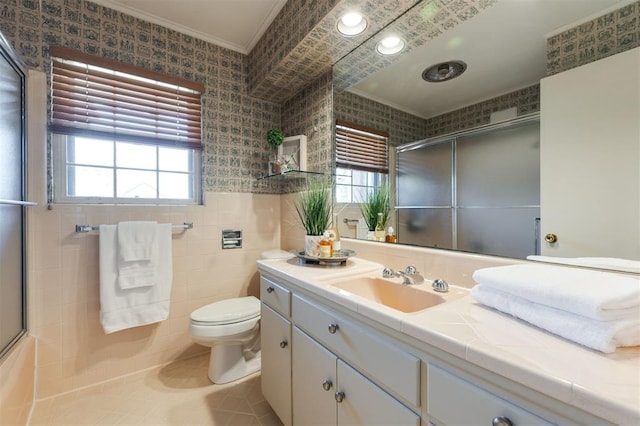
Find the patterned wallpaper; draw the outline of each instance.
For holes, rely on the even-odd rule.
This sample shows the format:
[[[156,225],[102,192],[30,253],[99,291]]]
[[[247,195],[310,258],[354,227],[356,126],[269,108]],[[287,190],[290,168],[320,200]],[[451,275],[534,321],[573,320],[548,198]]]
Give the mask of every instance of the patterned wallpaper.
[[[558,34],[549,38],[547,42],[547,74],[552,75],[576,67],[640,46],[640,1],[638,1]]]
[[[277,103],[264,101],[250,96],[247,89],[247,56],[84,0],[0,0],[0,30],[14,46],[27,65],[46,72],[50,72],[49,45],[60,45],[204,83],[206,88],[203,97],[203,163],[204,191],[252,192],[278,193],[277,187],[255,185],[255,177],[265,173],[270,152],[265,135],[268,130],[281,124],[281,106]]]
[[[459,24],[476,16],[499,0],[423,0],[395,21],[392,26],[393,32],[402,36],[406,42],[405,52],[426,44],[431,40],[454,28]],[[386,56],[370,54],[375,51],[376,44],[385,36],[385,30],[375,36],[369,39],[358,49],[351,53],[348,57],[341,60],[334,66],[334,87],[338,93],[345,90],[398,59],[401,55]]]
[[[539,84],[538,84],[490,99],[450,112],[428,119],[426,137],[428,138],[476,127],[490,123],[490,115],[495,112],[515,107],[517,108],[517,116],[520,116],[540,111],[540,91]]]
[[[283,102],[331,69],[332,65],[403,12],[415,4],[417,0],[289,0],[260,40],[249,54],[249,91],[254,96],[276,102]],[[368,18],[369,25],[363,34],[352,37],[343,37],[335,29],[339,17],[348,10],[358,10]]]
[[[393,108],[380,103],[349,92],[334,95],[333,99],[335,119],[340,119],[372,128],[389,132],[389,146],[396,146],[401,144],[424,139],[427,127],[427,120]]]

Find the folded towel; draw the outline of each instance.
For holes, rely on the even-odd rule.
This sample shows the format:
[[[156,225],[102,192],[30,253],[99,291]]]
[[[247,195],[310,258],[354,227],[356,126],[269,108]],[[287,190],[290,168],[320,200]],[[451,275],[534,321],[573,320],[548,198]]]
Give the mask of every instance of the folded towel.
[[[633,346],[640,345],[640,318],[608,321],[601,321],[584,317],[546,306],[534,303],[516,296],[477,284],[471,291],[471,296],[482,304],[493,308],[523,320],[529,323],[587,347],[606,353],[613,353],[618,346]]]
[[[118,277],[117,282],[121,289],[129,289],[154,285],[156,278],[158,242],[157,241],[157,222],[120,222],[117,227],[117,243],[118,254],[117,258],[118,266]]]
[[[119,254],[122,260],[128,262],[135,261],[148,260],[152,259],[154,250],[157,246],[156,239],[157,222],[151,221],[131,221],[127,222],[120,222],[117,229],[118,239],[118,246]]]
[[[156,282],[157,260],[140,261],[126,262],[118,258],[117,283],[120,289],[130,289],[149,286],[153,286]]]
[[[549,265],[527,264],[513,265],[487,268],[474,271],[473,277],[476,283],[508,293],[536,303],[543,304],[557,309],[598,320],[606,320],[626,318],[637,318],[640,314],[640,277],[630,276],[608,272]]]
[[[579,257],[571,258],[531,255],[527,256],[527,260],[564,264],[568,265],[589,267],[612,270],[640,274],[640,261],[617,258],[593,257]]]
[[[101,225],[99,237],[100,287],[101,322],[106,334],[129,328],[153,323],[167,319],[169,314],[171,286],[172,282],[171,224],[159,224],[157,232],[157,248],[156,281],[153,286],[123,289],[117,284],[118,278],[117,229],[116,225]]]

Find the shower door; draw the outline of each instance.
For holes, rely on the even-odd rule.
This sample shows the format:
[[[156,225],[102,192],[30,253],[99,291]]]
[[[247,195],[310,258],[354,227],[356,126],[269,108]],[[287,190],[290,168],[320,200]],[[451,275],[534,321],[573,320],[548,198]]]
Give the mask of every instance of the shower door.
[[[34,203],[25,202],[25,74],[23,66],[4,37],[0,33],[0,356],[4,355],[11,347],[26,331],[25,294],[25,207]]]

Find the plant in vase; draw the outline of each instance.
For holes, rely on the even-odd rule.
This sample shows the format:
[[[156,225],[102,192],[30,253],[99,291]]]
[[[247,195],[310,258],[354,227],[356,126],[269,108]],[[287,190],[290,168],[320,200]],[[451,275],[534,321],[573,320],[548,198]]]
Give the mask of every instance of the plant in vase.
[[[294,202],[294,206],[302,225],[305,230],[305,254],[311,256],[319,257],[320,244],[323,234],[329,227],[331,219],[332,204],[331,203],[331,186],[328,180],[313,180],[308,182],[305,189],[299,193],[297,198]]]
[[[273,147],[277,150],[277,147],[281,145],[284,139],[284,134],[282,130],[277,128],[272,128],[267,133],[267,143]],[[273,160],[270,161],[270,169],[269,174],[280,174],[282,171],[282,162],[276,154]]]
[[[364,199],[359,205],[361,213],[367,225],[369,232],[368,239],[376,239],[374,232],[376,231],[376,227],[382,227],[382,240],[384,240],[384,228],[389,218],[390,206],[390,195],[389,188],[385,185],[383,185],[368,193]]]

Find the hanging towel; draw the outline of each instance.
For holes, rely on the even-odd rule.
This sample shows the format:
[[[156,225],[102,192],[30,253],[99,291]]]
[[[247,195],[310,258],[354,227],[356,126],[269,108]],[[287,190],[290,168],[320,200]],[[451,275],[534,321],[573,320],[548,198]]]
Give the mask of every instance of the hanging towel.
[[[640,314],[640,277],[630,276],[607,272],[550,265],[524,264],[479,269],[474,272],[473,278],[478,284],[520,297],[529,301],[597,320],[608,320],[626,318],[637,318]]]
[[[572,258],[532,255],[527,256],[527,260],[555,263],[569,265],[589,267],[640,274],[640,261],[636,260],[623,259],[619,258],[593,257],[578,257]]]
[[[157,239],[157,222],[150,222],[134,221],[132,222],[120,222],[117,227],[117,246],[118,254],[117,258],[118,266],[118,284],[121,289],[130,289],[134,288],[154,285],[156,278],[158,242]]]
[[[128,289],[121,288],[118,284],[118,252],[117,225],[101,225],[99,237],[100,287],[101,323],[106,334],[133,327],[150,324],[167,319],[169,314],[170,298],[172,281],[171,224],[158,224],[157,229],[157,257],[154,285]]]
[[[126,221],[118,223],[117,233],[118,235],[118,248],[121,259],[126,262],[151,260],[154,254],[154,250],[156,246],[156,240],[157,222],[151,221]]]
[[[523,320],[529,323],[587,347],[606,353],[613,353],[618,346],[633,346],[640,345],[640,317],[608,321],[601,321],[584,317],[543,305],[537,304],[519,297],[482,285],[476,285],[471,292],[471,296],[480,303]]]

